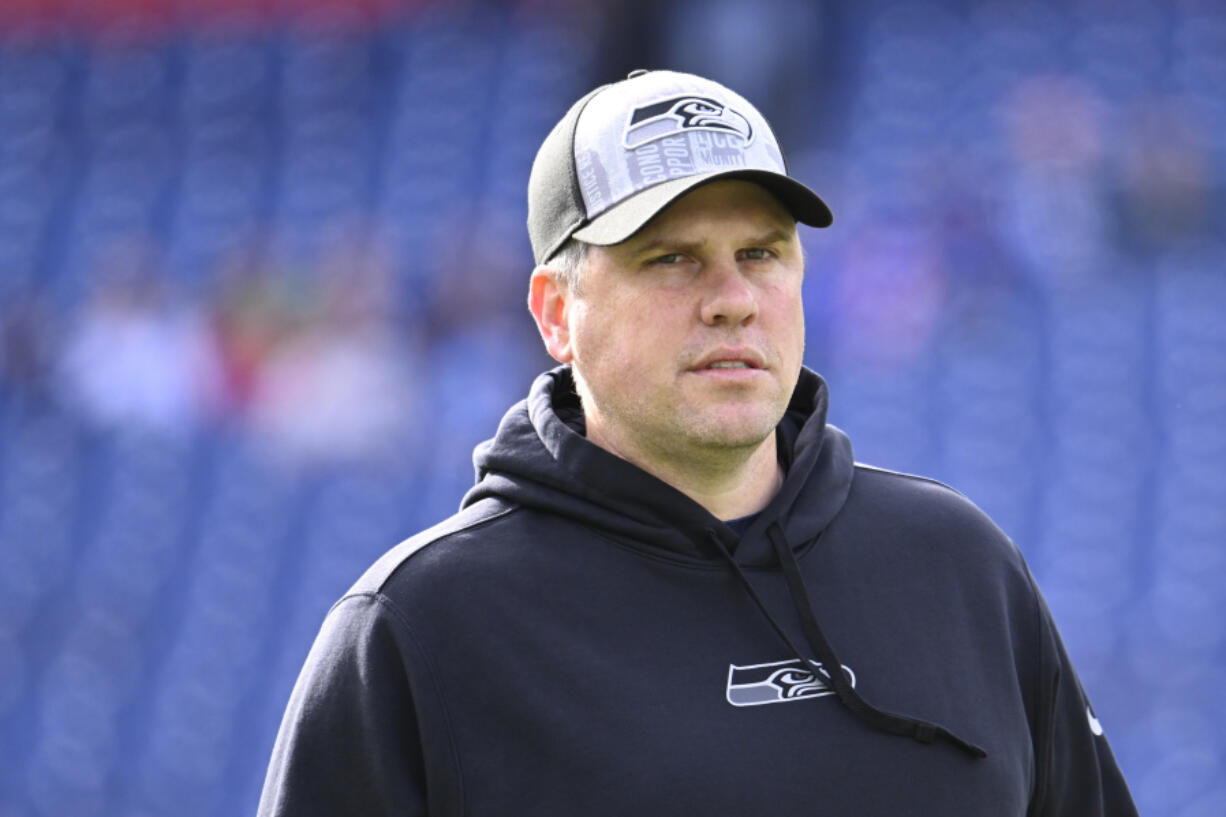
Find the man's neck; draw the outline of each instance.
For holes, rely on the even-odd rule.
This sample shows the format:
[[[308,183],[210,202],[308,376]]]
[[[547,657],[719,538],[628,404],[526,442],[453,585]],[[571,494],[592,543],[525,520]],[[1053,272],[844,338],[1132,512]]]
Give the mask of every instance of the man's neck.
[[[766,507],[782,485],[784,471],[778,461],[775,436],[773,431],[763,442],[749,452],[733,450],[687,457],[652,456],[647,453],[602,437],[598,434],[589,434],[590,441],[639,467],[685,494],[722,521],[754,514]]]

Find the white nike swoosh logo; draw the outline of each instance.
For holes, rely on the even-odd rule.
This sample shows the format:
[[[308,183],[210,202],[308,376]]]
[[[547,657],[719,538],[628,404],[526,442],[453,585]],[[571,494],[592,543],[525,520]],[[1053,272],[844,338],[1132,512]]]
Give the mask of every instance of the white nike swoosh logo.
[[[1103,736],[1103,729],[1099,721],[1092,712],[1088,706],[1086,708],[1086,712],[1090,728],[1092,732],[1095,736]]]

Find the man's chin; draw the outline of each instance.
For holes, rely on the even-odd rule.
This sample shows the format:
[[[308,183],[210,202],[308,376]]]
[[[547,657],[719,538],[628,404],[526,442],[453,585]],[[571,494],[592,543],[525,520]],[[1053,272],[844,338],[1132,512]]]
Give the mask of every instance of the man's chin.
[[[730,406],[706,412],[691,426],[692,438],[713,447],[733,449],[738,448],[753,448],[761,444],[771,435],[782,416],[782,411],[777,413],[758,406]]]

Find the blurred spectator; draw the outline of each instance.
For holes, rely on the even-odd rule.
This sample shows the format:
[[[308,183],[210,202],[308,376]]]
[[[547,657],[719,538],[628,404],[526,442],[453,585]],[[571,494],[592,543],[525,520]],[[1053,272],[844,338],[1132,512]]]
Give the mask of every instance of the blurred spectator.
[[[612,82],[639,68],[663,68],[664,54],[660,21],[661,5],[653,0],[586,0],[574,4],[579,9],[595,53],[593,72],[597,79]]]
[[[1107,235],[1104,213],[1102,103],[1085,82],[1073,76],[1042,74],[1018,80],[1001,105],[1007,144],[1011,148],[1015,171],[1010,197],[1011,237],[1037,273],[1057,283],[1092,276],[1109,267],[1104,256]]]
[[[855,367],[879,367],[887,370],[904,366],[925,354],[937,326],[947,291],[947,276],[938,242],[932,234],[920,225],[883,220],[865,225],[848,241],[835,288],[834,335],[839,356]]]
[[[1002,314],[1029,303],[1034,295],[1033,285],[1023,269],[1016,250],[1001,235],[996,193],[984,191],[979,182],[985,172],[982,167],[973,166],[949,173],[941,186],[934,184],[931,196],[943,259],[949,279],[947,300],[943,308],[943,319],[958,326],[964,331],[976,334],[992,332],[994,324],[1002,320]]]
[[[477,328],[490,321],[507,316],[519,318],[526,314],[527,285],[531,272],[529,251],[519,243],[523,240],[522,222],[511,225],[480,207],[461,208],[448,222],[450,229],[439,231],[432,239],[429,255],[433,262],[428,291],[431,338],[437,333],[450,333],[456,329]],[[470,231],[475,223],[481,225],[482,241],[472,241]]]
[[[210,333],[193,303],[171,299],[161,270],[141,244],[119,245],[99,274],[101,281],[74,321],[60,360],[59,378],[66,403],[78,407],[86,418],[104,427],[127,426],[145,427],[172,433],[188,432],[210,415],[216,402],[219,371]]]
[[[221,390],[221,405],[224,415],[242,415],[252,403],[264,367],[280,342],[293,333],[296,325],[306,319],[307,305],[302,303],[303,295],[295,292],[292,281],[265,261],[261,252],[245,247],[232,263],[221,271],[217,288],[211,303],[209,319],[219,355]]]
[[[782,144],[800,144],[813,136],[803,129],[810,123],[812,111],[822,103],[823,82],[830,72],[817,69],[826,64],[831,51],[827,46],[826,4],[809,0],[757,0],[752,4],[739,0],[691,0],[653,7],[653,21],[662,20],[666,63],[639,67],[673,68],[715,78],[750,99],[756,100],[767,114]]]
[[[1120,243],[1139,249],[1159,249],[1203,233],[1209,225],[1216,174],[1209,148],[1209,138],[1204,125],[1191,110],[1173,98],[1147,99],[1135,110],[1128,127],[1121,132],[1118,206]]]
[[[407,444],[416,420],[416,391],[412,386],[417,367],[415,345],[393,325],[391,283],[384,258],[362,239],[337,243],[314,275],[300,276],[297,295],[301,307],[314,302],[313,310],[275,343],[255,375],[250,408],[251,429],[278,454],[303,463],[317,462],[375,460]]]
[[[12,294],[0,308],[0,396],[27,402],[32,409],[44,406],[49,396],[49,374],[53,356],[52,315],[34,291],[20,291]]]

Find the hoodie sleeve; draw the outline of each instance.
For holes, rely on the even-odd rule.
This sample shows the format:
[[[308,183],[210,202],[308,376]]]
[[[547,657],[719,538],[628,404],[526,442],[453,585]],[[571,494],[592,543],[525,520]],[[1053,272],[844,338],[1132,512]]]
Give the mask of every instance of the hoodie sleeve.
[[[1028,817],[1136,817],[1137,810],[1107,740],[1083,690],[1043,597],[1031,577],[1031,583],[1038,607],[1040,652],[1037,698],[1039,706],[1035,738],[1036,784]]]
[[[259,817],[339,817],[350,815],[407,817],[426,814],[425,776],[416,709],[407,664],[413,646],[401,622],[378,595],[347,596],[329,612],[292,692],[275,745],[258,810]]]

